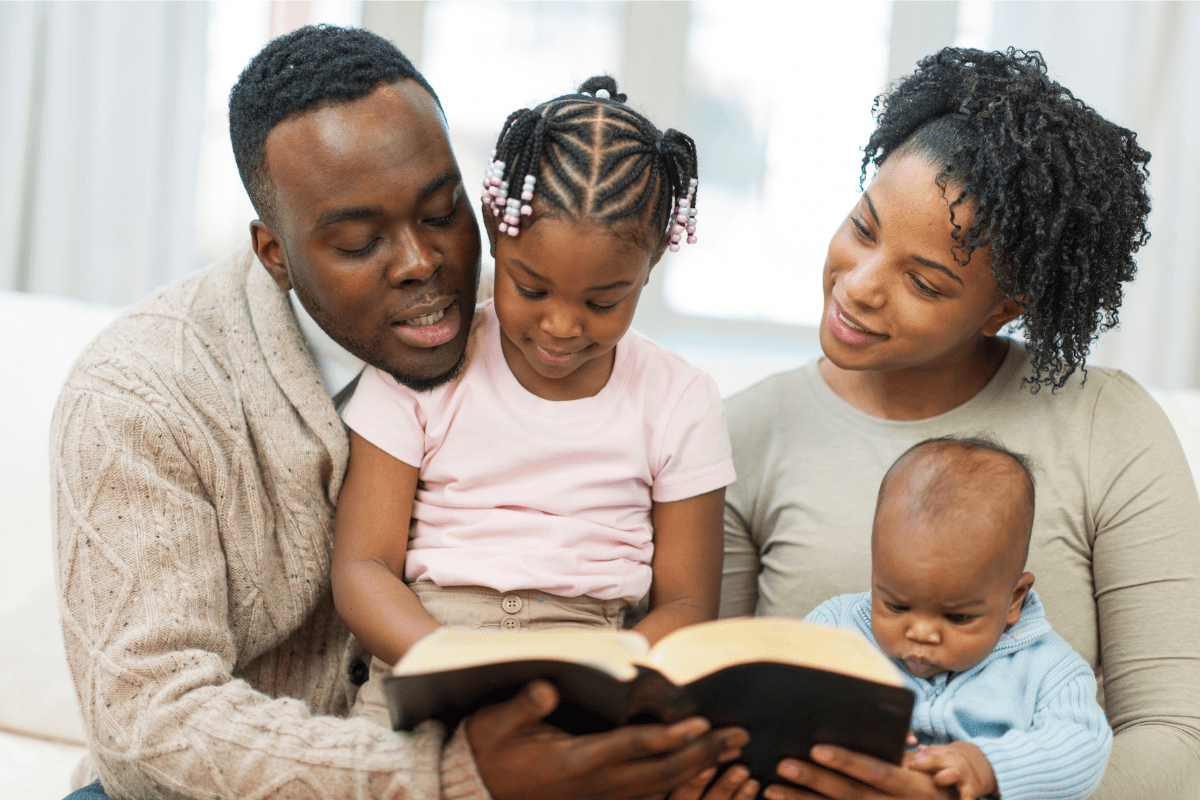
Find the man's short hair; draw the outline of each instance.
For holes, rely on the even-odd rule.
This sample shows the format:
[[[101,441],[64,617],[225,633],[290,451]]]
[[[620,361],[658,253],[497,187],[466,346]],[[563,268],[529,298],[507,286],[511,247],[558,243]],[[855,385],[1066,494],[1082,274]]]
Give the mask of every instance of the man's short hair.
[[[312,109],[353,101],[368,94],[381,84],[390,84],[405,79],[415,80],[441,105],[434,91],[405,55],[389,41],[364,29],[318,25],[306,26],[270,41],[249,63],[230,92],[229,106],[230,136],[238,170],[258,216],[269,225],[275,225],[275,196],[265,164],[265,140],[279,122]]]

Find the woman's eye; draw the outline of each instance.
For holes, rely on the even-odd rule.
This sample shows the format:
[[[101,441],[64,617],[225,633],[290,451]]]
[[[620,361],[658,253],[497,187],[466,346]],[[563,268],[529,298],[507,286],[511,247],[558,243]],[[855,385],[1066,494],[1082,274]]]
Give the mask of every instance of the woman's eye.
[[[915,288],[921,293],[930,297],[938,297],[942,296],[941,294],[926,283],[919,277],[914,275],[912,278],[912,282]]]
[[[871,239],[870,231],[867,228],[860,220],[854,217],[850,217],[849,219],[854,226],[858,235],[864,239]]]

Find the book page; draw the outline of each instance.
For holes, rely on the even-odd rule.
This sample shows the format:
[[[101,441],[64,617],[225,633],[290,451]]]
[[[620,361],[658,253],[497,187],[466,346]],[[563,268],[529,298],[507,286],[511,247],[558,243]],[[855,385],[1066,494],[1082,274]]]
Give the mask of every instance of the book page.
[[[831,628],[791,619],[759,617],[718,620],[683,628],[663,638],[643,661],[680,686],[730,665],[766,661],[800,665],[849,675],[884,684],[903,686],[904,680],[897,667],[861,634],[853,630]]]
[[[640,634],[630,631],[567,628],[537,631],[460,630],[441,628],[416,643],[392,670],[395,676],[425,674],[500,662],[548,660],[571,662],[593,667],[620,680],[632,679],[638,672],[633,662],[642,658],[648,650],[648,642]]]

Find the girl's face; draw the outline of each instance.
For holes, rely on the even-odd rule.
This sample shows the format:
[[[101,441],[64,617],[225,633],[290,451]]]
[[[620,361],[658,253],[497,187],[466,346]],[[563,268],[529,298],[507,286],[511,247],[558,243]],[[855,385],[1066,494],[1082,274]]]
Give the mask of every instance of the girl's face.
[[[518,237],[493,234],[492,252],[496,260],[495,307],[502,334],[502,349],[508,365],[522,386],[535,395],[549,400],[568,400],[594,396],[607,383],[614,361],[614,347],[630,327],[641,291],[662,252],[652,253],[605,228],[588,222],[542,217],[534,224],[525,223]]]
[[[893,156],[884,163],[829,245],[824,275],[825,310],[819,333],[824,354],[838,367],[849,370],[935,369],[970,363],[981,336],[992,336],[1018,313],[1016,304],[1000,295],[991,272],[991,249],[976,249],[967,265],[959,265],[954,256],[949,203],[934,180],[938,172],[918,156]],[[970,208],[956,207],[956,218],[964,230],[973,222]],[[953,199],[956,190],[949,186],[947,193]]]

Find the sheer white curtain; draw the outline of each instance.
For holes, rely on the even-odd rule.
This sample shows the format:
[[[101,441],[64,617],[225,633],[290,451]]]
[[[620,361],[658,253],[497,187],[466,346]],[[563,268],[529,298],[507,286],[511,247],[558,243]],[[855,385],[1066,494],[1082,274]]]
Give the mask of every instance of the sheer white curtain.
[[[208,8],[206,3],[78,2],[0,2],[0,218],[0,288],[61,294],[111,304],[126,304],[197,266],[194,241],[197,170],[203,103]]]
[[[1200,4],[1179,2],[996,2],[991,38],[995,46],[1014,45],[1043,51],[1053,76],[1110,120],[1136,131],[1141,145],[1150,151],[1151,241],[1138,255],[1138,277],[1128,289],[1120,313],[1120,328],[1104,335],[1093,349],[1089,362],[1123,369],[1145,384],[1167,387],[1200,386],[1200,251],[1196,239],[1200,221],[1200,48]]]

